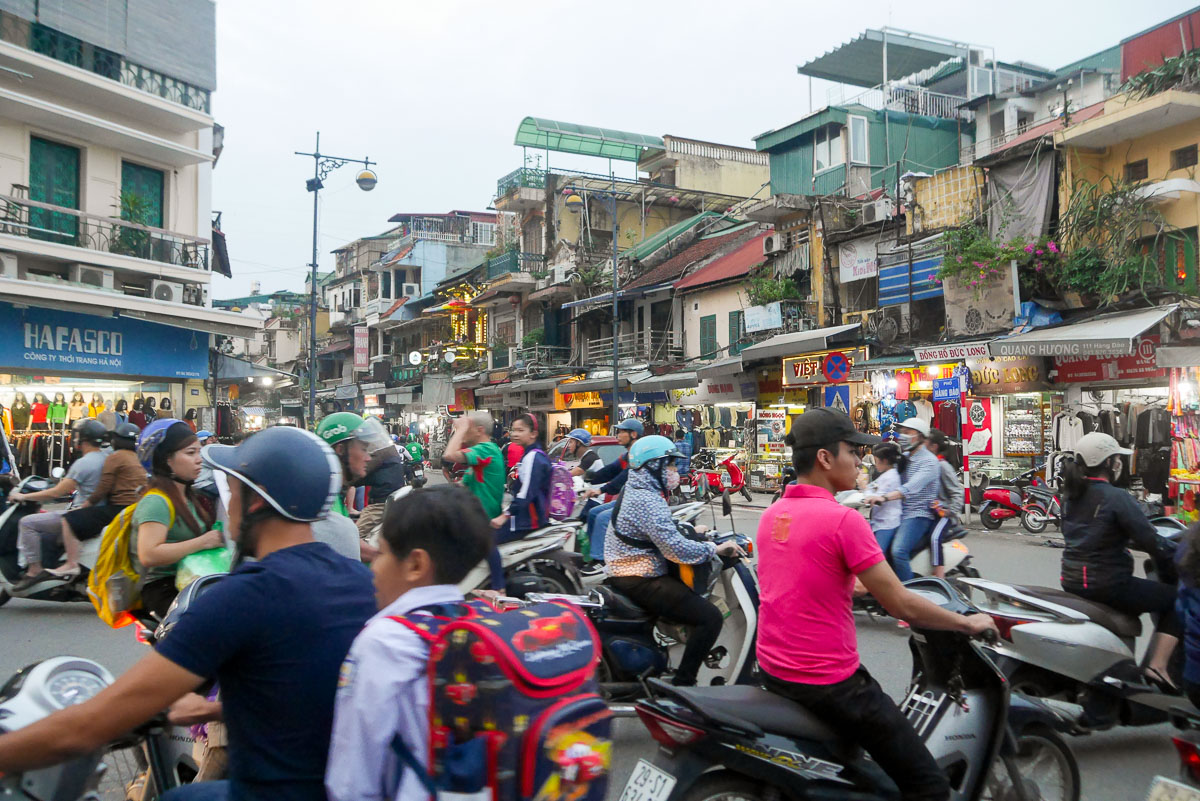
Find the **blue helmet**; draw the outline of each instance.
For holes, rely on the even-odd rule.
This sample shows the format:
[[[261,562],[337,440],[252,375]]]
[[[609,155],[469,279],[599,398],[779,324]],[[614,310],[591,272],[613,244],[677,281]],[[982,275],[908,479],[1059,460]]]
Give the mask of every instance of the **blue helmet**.
[[[682,455],[676,448],[673,442],[667,438],[659,435],[651,435],[637,440],[629,450],[628,461],[631,468],[639,469],[654,460],[666,457],[678,457]]]
[[[300,522],[312,522],[323,518],[328,512],[341,486],[342,474],[341,463],[332,449],[315,434],[293,427],[271,427],[254,434],[237,446],[211,445],[202,448],[202,458],[207,465],[236,477],[265,500],[277,512],[286,518]]]
[[[138,460],[146,471],[150,473],[154,473],[154,457],[156,449],[162,444],[167,437],[169,430],[176,426],[183,426],[188,437],[195,436],[185,421],[171,418],[155,420],[143,429],[138,440],[136,449]],[[172,432],[172,440],[181,435]]]
[[[570,431],[567,435],[568,438],[571,438],[576,440],[586,447],[590,445],[592,437],[590,433],[581,428],[577,428]]]
[[[630,431],[641,437],[644,433],[644,427],[642,422],[635,418],[628,418],[619,422],[616,426],[616,430],[623,430]]]
[[[214,436],[212,432],[206,429],[201,430],[196,432],[197,438],[202,442],[205,440]]]

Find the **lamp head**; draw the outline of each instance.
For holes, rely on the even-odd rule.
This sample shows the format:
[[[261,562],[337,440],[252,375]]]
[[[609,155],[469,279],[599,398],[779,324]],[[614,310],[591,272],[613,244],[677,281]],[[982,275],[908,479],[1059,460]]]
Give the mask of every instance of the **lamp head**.
[[[370,191],[374,189],[378,180],[376,173],[369,169],[365,169],[360,171],[356,177],[356,183],[362,191]]]
[[[584,200],[580,195],[572,193],[566,196],[565,203],[567,210],[576,214],[580,213],[584,204]]]

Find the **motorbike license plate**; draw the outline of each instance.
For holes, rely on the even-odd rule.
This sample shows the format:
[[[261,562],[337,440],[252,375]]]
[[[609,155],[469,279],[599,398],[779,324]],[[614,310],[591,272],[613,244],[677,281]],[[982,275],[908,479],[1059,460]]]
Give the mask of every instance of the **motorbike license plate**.
[[[1200,797],[1200,789],[1187,786],[1177,781],[1158,776],[1154,780],[1147,796],[1147,801],[1197,801]]]
[[[670,795],[676,783],[677,779],[644,759],[639,759],[618,801],[665,801]]]

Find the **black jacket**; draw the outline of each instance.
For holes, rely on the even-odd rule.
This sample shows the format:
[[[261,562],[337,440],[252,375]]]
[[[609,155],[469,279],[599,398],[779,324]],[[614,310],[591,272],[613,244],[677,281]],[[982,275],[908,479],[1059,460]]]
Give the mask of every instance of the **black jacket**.
[[[586,473],[585,477],[588,482],[594,484],[607,481],[601,488],[601,492],[607,495],[614,495],[619,493],[623,488],[628,477],[628,457],[627,453],[610,463]]]
[[[391,445],[374,454],[364,477],[355,482],[355,486],[366,487],[366,497],[364,506],[379,503],[384,503],[390,494],[407,485],[409,467]]]
[[[1133,574],[1133,558],[1127,549],[1132,545],[1156,558],[1161,554],[1161,537],[1130,494],[1103,481],[1091,481],[1079,501],[1065,501],[1062,529],[1066,545],[1062,559],[1061,582],[1065,590],[1096,589],[1126,579]]]

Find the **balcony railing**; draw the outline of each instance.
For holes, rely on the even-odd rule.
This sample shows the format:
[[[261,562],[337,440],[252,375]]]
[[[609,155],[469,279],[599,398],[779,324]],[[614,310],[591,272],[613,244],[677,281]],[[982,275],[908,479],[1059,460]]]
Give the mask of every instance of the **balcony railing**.
[[[683,348],[671,332],[653,332],[648,336],[644,333],[621,334],[617,339],[618,361],[627,363],[638,362],[671,362],[683,359]],[[613,337],[589,339],[586,348],[586,362],[590,365],[600,365],[611,364],[613,356]]]
[[[508,251],[489,260],[485,271],[487,279],[492,279],[506,274],[520,272],[537,272],[543,269],[546,258],[540,254],[515,251]]]
[[[205,270],[209,269],[209,244],[207,240],[142,225],[115,218],[92,215],[64,207],[0,194],[0,233],[96,251],[125,255],[171,265]]]
[[[551,346],[539,345],[518,349],[515,356],[514,367],[522,367],[528,371],[535,370],[540,367],[559,367],[567,365],[570,361],[570,348],[563,346]]]
[[[497,198],[503,197],[521,187],[544,188],[547,172],[544,170],[522,167],[499,179],[497,187]]]
[[[876,110],[898,111],[916,115],[936,117],[948,119],[969,119],[970,112],[959,108],[962,103],[966,102],[967,98],[934,92],[918,86],[889,85],[885,87],[875,87],[855,96],[848,98],[831,99],[831,103],[835,102],[839,105],[861,105]]]

